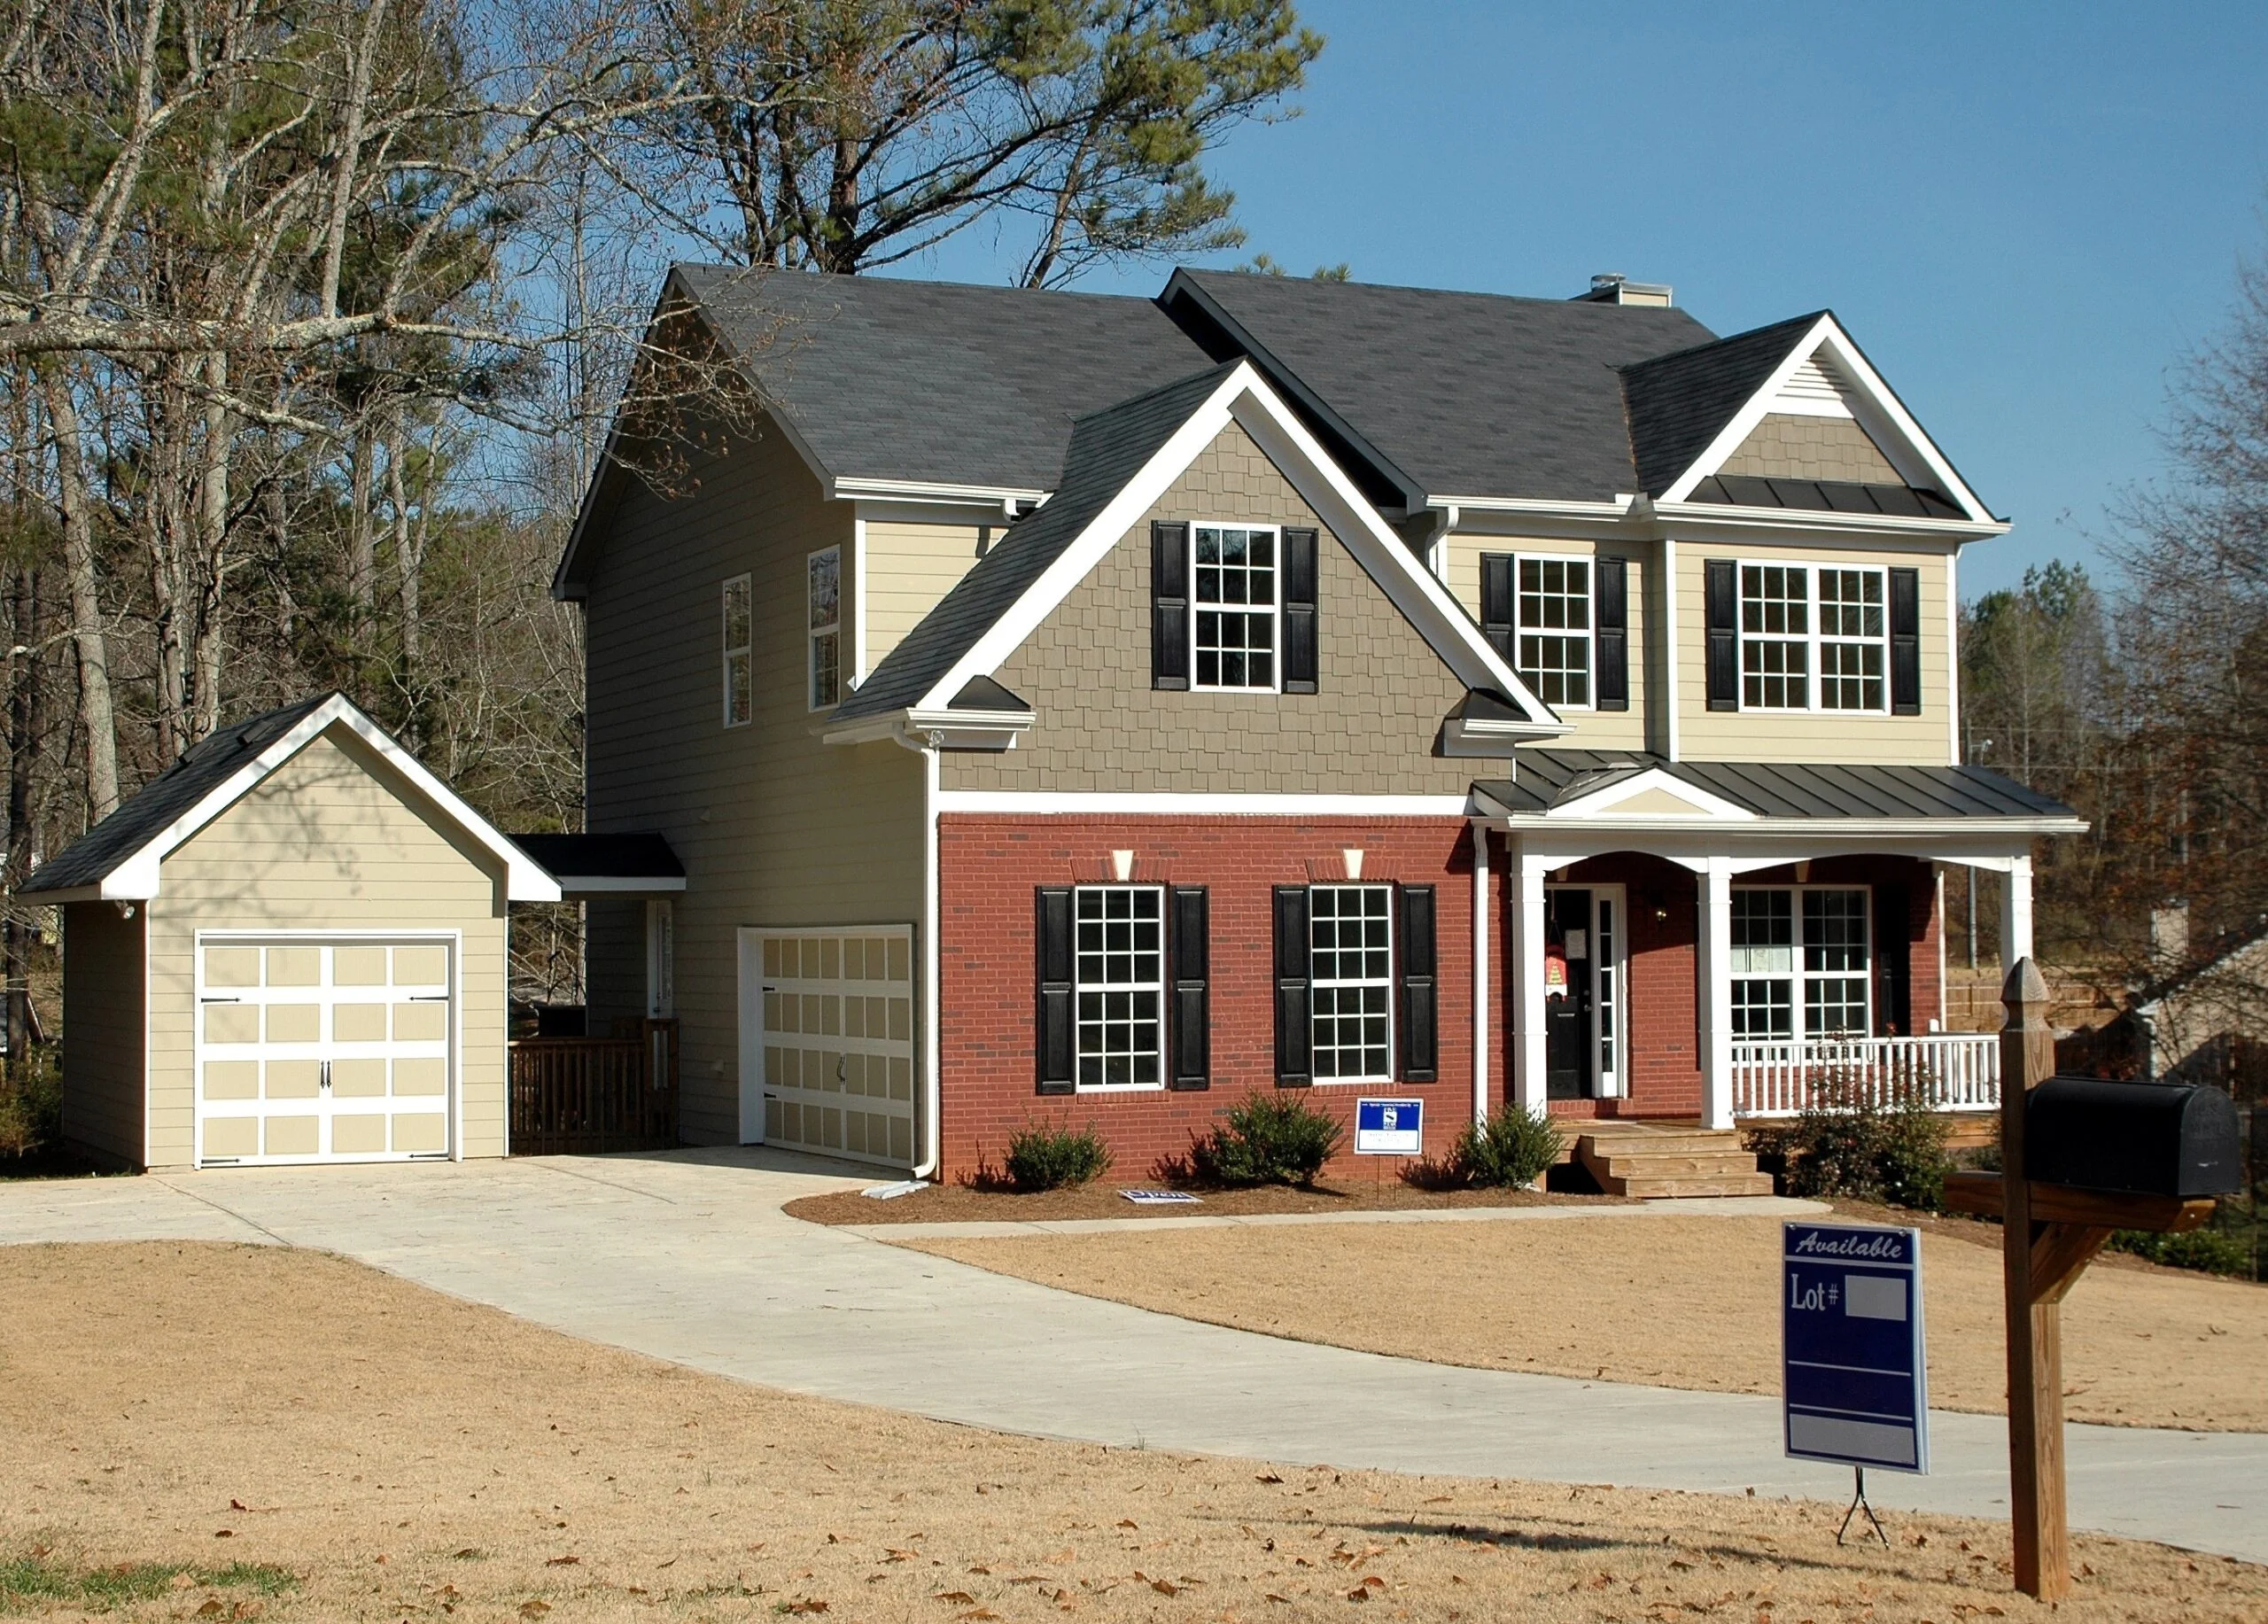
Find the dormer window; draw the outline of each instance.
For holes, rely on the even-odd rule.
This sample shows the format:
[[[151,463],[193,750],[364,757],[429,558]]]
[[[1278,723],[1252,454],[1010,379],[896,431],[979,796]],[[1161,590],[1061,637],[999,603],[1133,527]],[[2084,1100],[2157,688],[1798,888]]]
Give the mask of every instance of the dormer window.
[[[1198,525],[1192,527],[1192,686],[1199,690],[1272,690],[1277,687],[1278,614],[1278,532],[1272,527]]]

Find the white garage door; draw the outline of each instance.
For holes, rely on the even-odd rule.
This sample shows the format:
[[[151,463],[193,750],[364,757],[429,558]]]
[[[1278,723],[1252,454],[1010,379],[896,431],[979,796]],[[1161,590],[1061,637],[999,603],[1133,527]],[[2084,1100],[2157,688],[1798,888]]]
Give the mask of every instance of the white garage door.
[[[744,1044],[744,1065],[760,1063],[764,1140],[853,1158],[910,1167],[913,1158],[913,1019],[911,929],[897,927],[848,930],[748,930],[743,933],[743,1032],[757,1040]]]
[[[452,1150],[452,944],[447,939],[204,936],[198,943],[197,1074],[198,1161],[202,1165],[447,1158]]]

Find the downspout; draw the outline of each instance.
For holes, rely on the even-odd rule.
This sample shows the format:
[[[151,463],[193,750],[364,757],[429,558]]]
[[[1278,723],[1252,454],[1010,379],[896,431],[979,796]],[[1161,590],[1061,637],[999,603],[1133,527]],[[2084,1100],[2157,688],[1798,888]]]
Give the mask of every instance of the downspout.
[[[1473,968],[1472,1072],[1472,1117],[1476,1126],[1485,1124],[1488,1115],[1489,1094],[1488,1065],[1490,1029],[1489,967],[1489,833],[1485,822],[1475,819],[1470,825],[1473,835],[1472,953]]]
[[[1419,544],[1421,561],[1425,568],[1446,585],[1449,574],[1445,544],[1447,537],[1458,526],[1461,516],[1457,505],[1449,504],[1425,508],[1428,523],[1424,540]]]
[[[941,996],[941,951],[939,933],[942,916],[938,818],[942,736],[933,731],[920,749],[923,768],[921,920],[919,926],[921,973],[920,1025],[922,1053],[921,1112],[921,1159],[910,1173],[919,1181],[936,1177],[942,1162]]]

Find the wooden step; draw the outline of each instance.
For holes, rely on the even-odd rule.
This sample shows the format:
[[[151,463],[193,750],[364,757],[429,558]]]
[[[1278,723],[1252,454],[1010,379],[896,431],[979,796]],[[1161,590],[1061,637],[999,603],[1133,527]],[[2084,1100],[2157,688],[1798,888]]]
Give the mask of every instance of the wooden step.
[[[1610,1193],[1643,1199],[1719,1198],[1771,1196],[1775,1192],[1772,1176],[1762,1172],[1705,1178],[1666,1178],[1635,1177],[1621,1181],[1623,1188]]]
[[[1636,1154],[1617,1151],[1593,1159],[1586,1164],[1596,1169],[1603,1168],[1606,1176],[1616,1177],[1708,1177],[1751,1174],[1757,1170],[1754,1156],[1745,1152],[1704,1154]]]
[[[1774,1192],[1771,1177],[1757,1169],[1754,1155],[1742,1147],[1736,1132],[1681,1128],[1657,1131],[1631,1127],[1584,1132],[1576,1138],[1575,1156],[1605,1193],[1649,1199],[1768,1195]]]

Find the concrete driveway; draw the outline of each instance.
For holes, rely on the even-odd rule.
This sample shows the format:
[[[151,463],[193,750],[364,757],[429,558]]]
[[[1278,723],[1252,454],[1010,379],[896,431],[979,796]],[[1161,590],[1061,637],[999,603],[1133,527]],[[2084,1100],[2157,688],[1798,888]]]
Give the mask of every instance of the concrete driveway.
[[[755,1383],[1007,1431],[1280,1462],[1843,1499],[1848,1474],[1780,1456],[1777,1401],[1441,1366],[1272,1339],[1079,1297],[788,1218],[779,1208],[794,1197],[874,1182],[839,1165],[762,1150],[452,1164],[275,1169],[0,1185],[0,1242],[194,1238],[319,1247],[569,1333]],[[2072,1515],[2077,1526],[2268,1562],[2268,1437],[2074,1426],[2069,1434]],[[1937,1412],[1930,1478],[1879,1473],[1868,1484],[1876,1504],[2002,1519],[2007,1515],[2006,1431],[1998,1418]]]

